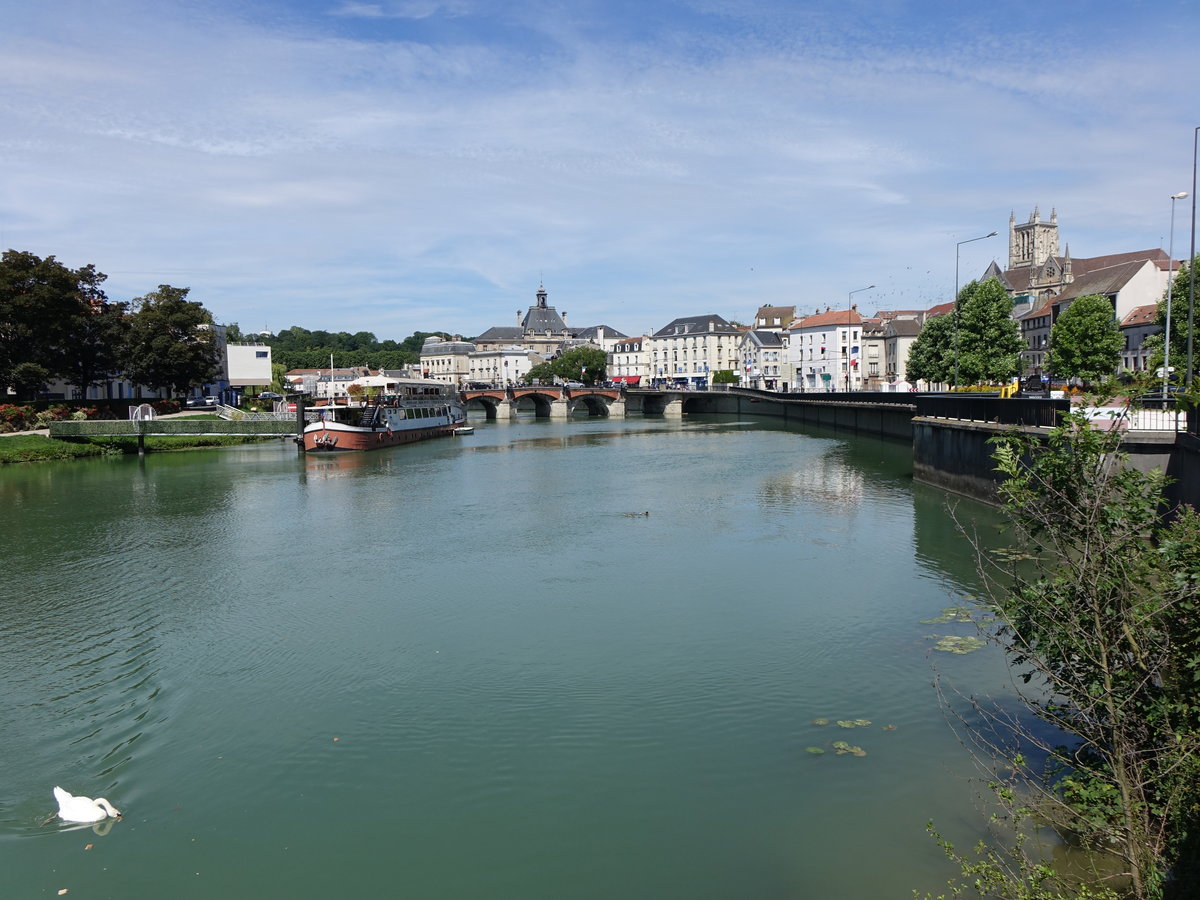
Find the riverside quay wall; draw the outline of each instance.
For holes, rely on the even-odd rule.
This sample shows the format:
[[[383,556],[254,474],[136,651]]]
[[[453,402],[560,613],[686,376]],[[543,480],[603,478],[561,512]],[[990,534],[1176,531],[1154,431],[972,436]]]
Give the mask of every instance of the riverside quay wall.
[[[1005,399],[967,395],[888,394],[871,393],[788,395],[736,389],[729,392],[713,392],[687,398],[684,411],[764,415],[794,422],[838,428],[912,443],[914,479],[993,504],[997,499],[996,490],[1000,477],[992,458],[994,437],[1015,431],[1044,436],[1069,408],[1068,400]],[[1131,466],[1141,471],[1161,468],[1171,480],[1166,495],[1172,506],[1183,502],[1200,508],[1200,419],[1194,411],[1188,415],[1188,431],[1127,431],[1121,447]]]

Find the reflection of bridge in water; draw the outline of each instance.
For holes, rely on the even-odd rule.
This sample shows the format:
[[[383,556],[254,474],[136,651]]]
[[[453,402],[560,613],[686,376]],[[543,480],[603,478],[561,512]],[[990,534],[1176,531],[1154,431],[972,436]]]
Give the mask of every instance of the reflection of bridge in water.
[[[700,412],[690,401],[704,399],[704,392],[669,390],[635,389],[612,387],[522,386],[504,388],[464,390],[461,395],[468,412],[482,410],[489,421],[511,419],[522,413],[532,412],[537,418],[566,419],[586,413],[590,417],[639,415],[659,415],[669,418],[681,418],[685,412]]]

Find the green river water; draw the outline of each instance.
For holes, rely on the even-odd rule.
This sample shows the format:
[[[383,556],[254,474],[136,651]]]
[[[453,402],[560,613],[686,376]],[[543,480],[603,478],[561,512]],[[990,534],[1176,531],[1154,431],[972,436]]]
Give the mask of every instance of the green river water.
[[[968,842],[981,826],[971,763],[948,726],[930,683],[936,668],[969,690],[1003,690],[1004,665],[991,649],[963,656],[931,652],[934,634],[973,634],[968,625],[921,625],[972,588],[972,553],[947,516],[945,494],[913,482],[907,446],[747,419],[690,417],[682,423],[648,419],[478,424],[474,435],[355,456],[304,459],[290,443],[129,458],[4,466],[0,471],[0,742],[0,896],[92,898],[806,898],[872,900],[937,889],[953,870],[923,830],[927,821]],[[125,818],[94,828],[51,821],[53,786],[113,801]],[[991,534],[997,513],[962,501],[958,512]],[[834,755],[832,740],[862,746],[866,756]],[[872,725],[841,730],[832,721],[863,718]]]

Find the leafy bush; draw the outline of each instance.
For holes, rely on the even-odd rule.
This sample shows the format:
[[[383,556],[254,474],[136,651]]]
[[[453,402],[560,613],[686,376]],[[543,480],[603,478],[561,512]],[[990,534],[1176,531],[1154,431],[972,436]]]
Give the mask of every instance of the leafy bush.
[[[0,431],[10,432],[30,430],[36,414],[31,408],[12,404],[0,404]]]
[[[72,418],[73,411],[72,408],[64,404],[55,404],[48,407],[44,410],[36,414],[34,427],[39,428],[45,428],[52,422]]]

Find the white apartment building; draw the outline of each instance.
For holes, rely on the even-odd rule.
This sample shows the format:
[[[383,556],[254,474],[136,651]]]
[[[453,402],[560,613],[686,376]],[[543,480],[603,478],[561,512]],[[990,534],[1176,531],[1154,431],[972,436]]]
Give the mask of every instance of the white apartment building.
[[[641,384],[643,380],[648,380],[650,371],[644,347],[649,338],[639,337],[627,337],[613,344],[607,358],[607,371],[609,380],[632,385]]]
[[[518,346],[509,346],[496,349],[478,350],[469,355],[468,382],[486,383],[499,387],[505,387],[527,381],[528,372],[535,366],[545,361],[539,354]]]
[[[738,344],[740,337],[740,330],[718,315],[710,314],[698,316],[678,318],[642,342],[648,354],[650,380],[681,386],[705,388],[710,384],[712,373],[721,370],[737,370],[739,366]]]
[[[474,343],[458,340],[446,340],[437,336],[431,336],[425,339],[420,354],[420,369],[423,377],[459,386],[470,380],[470,356],[477,349]]]
[[[778,331],[754,329],[741,334],[738,350],[741,362],[739,385],[746,387],[767,390],[787,391],[789,380],[786,357],[786,336]]]
[[[855,391],[863,389],[863,376],[861,362],[862,318],[854,308],[842,310],[830,310],[805,317],[790,328],[787,349],[788,366],[794,377],[794,389],[802,391],[831,392]]]

